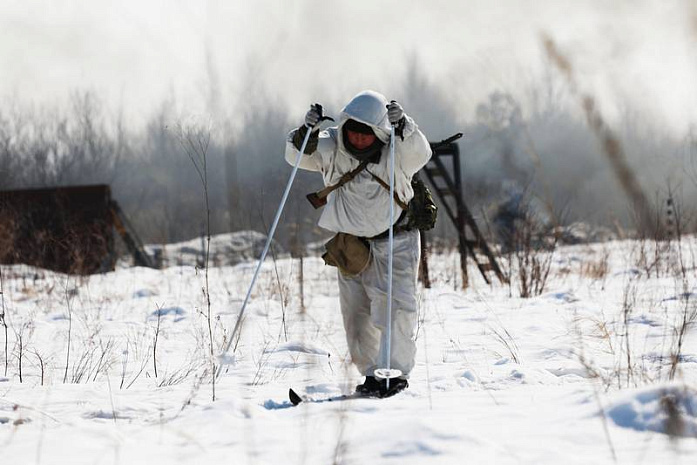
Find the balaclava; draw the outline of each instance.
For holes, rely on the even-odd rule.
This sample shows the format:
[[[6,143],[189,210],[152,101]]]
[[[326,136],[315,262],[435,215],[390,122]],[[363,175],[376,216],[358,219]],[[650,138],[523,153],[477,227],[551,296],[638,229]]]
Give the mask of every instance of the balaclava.
[[[348,119],[342,126],[342,133],[344,146],[352,156],[360,161],[368,160],[372,163],[377,163],[380,158],[381,150],[384,144],[377,136],[371,145],[363,149],[358,149],[351,144],[348,138],[347,131],[350,131],[363,134],[373,135],[375,136],[375,134],[371,127],[352,119]]]

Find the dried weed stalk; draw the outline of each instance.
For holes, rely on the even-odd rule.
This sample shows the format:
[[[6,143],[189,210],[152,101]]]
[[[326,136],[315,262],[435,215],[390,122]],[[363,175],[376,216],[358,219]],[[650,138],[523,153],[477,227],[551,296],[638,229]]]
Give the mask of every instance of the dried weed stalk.
[[[8,327],[6,319],[6,312],[4,294],[4,278],[2,270],[2,266],[0,266],[0,300],[1,304],[0,317],[0,322],[4,330],[4,355],[5,353],[4,362],[4,376],[7,376],[8,367],[9,363],[8,336]]]
[[[205,284],[202,290],[207,306],[206,320],[208,325],[209,347],[209,360],[212,376],[212,400],[216,401],[216,370],[214,350],[213,327],[209,281],[209,267],[211,232],[211,216],[209,192],[207,157],[211,139],[212,125],[209,121],[206,125],[197,124],[185,125],[179,123],[177,135],[181,146],[191,161],[200,179],[203,191],[206,214],[206,237],[204,271]]]
[[[621,142],[606,123],[593,97],[589,94],[582,92],[577,82],[573,67],[569,59],[561,52],[552,38],[545,35],[542,39],[544,48],[549,58],[565,78],[571,92],[578,97],[590,128],[599,139],[604,153],[608,160],[616,177],[625,193],[630,200],[636,212],[638,224],[642,236],[657,234],[656,226],[649,202],[635,174],[628,161]]]

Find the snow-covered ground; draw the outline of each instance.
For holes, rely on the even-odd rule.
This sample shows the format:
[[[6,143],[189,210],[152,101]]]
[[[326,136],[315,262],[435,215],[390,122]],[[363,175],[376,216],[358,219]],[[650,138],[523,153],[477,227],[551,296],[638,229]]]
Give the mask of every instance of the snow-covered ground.
[[[9,327],[9,367],[4,375],[4,335],[0,326],[0,462],[4,464],[401,464],[588,464],[611,463],[632,464],[697,463],[697,335],[683,319],[697,308],[692,292],[697,279],[693,264],[697,241],[686,243],[680,256],[675,245],[655,253],[650,244],[633,241],[563,247],[556,252],[546,290],[539,296],[520,299],[516,284],[487,286],[472,266],[470,272],[471,288],[462,291],[455,253],[430,256],[433,287],[423,291],[418,338],[417,364],[406,391],[388,400],[361,399],[327,402],[321,400],[350,392],[361,379],[348,362],[338,302],[335,270],[324,266],[319,258],[304,259],[302,302],[298,259],[267,260],[247,311],[240,340],[212,394],[203,271],[190,266],[174,266],[160,271],[131,267],[87,278],[72,277],[21,266],[3,267],[4,306]],[[251,262],[210,268],[210,289],[216,354],[230,334],[256,264]],[[311,400],[294,408],[287,402],[289,386]],[[678,269],[681,255],[686,263],[684,276]]]
[[[238,232],[215,235],[211,237],[210,244],[207,244],[206,237],[201,237],[187,241],[170,244],[149,244],[145,246],[145,251],[152,257],[159,257],[161,267],[182,266],[190,265],[202,267],[205,262],[205,254],[208,249],[210,267],[233,266],[245,261],[252,260],[259,257],[265,245],[267,235],[254,231],[247,230]],[[274,240],[272,251],[281,254],[283,250]],[[120,265],[124,265],[131,260],[125,260]]]

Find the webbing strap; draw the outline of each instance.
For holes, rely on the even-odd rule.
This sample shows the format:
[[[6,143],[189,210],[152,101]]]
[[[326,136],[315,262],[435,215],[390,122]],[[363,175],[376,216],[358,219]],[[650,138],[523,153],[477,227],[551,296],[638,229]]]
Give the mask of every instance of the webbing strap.
[[[390,190],[390,186],[378,176],[367,170],[366,170],[373,178],[376,181],[384,188],[389,192]],[[404,210],[408,210],[408,205],[403,202],[398,196],[396,192],[394,194],[394,199],[397,204]]]
[[[324,188],[316,193],[317,197],[323,199],[327,197],[330,193],[346,184],[348,182],[354,179],[360,172],[364,170],[369,162],[368,160],[364,160],[364,161],[360,163],[358,167],[342,176],[337,184],[330,186]]]
[[[342,176],[338,183],[324,188],[316,193],[316,196],[321,199],[325,199],[330,193],[354,179],[361,171],[366,170],[377,183],[389,192],[390,190],[389,185],[379,177],[368,170],[366,168],[369,162],[368,160],[365,160],[360,163],[358,167]],[[394,196],[395,202],[404,210],[408,210],[408,205],[401,200],[395,191]]]

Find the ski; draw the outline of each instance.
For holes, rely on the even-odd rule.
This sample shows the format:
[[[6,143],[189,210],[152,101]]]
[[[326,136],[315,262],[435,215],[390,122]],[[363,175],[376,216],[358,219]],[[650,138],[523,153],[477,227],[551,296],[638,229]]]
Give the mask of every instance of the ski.
[[[289,388],[289,400],[292,406],[296,406],[303,402],[308,403],[319,403],[341,401],[355,399],[383,399],[391,397],[397,394],[407,387],[408,383],[403,384],[405,385],[395,385],[393,389],[384,394],[364,394],[359,392],[355,392],[352,394],[346,394],[316,399],[312,398],[304,398],[298,394],[291,388]]]
[[[377,397],[368,396],[357,393],[340,395],[329,397],[314,399],[316,398],[304,398],[297,394],[291,387],[289,390],[289,399],[292,405],[295,406],[299,405],[301,403],[320,403],[341,401],[353,399],[364,398],[375,398]]]
[[[303,400],[291,387],[289,390],[289,399],[291,403],[295,406],[301,403]]]

